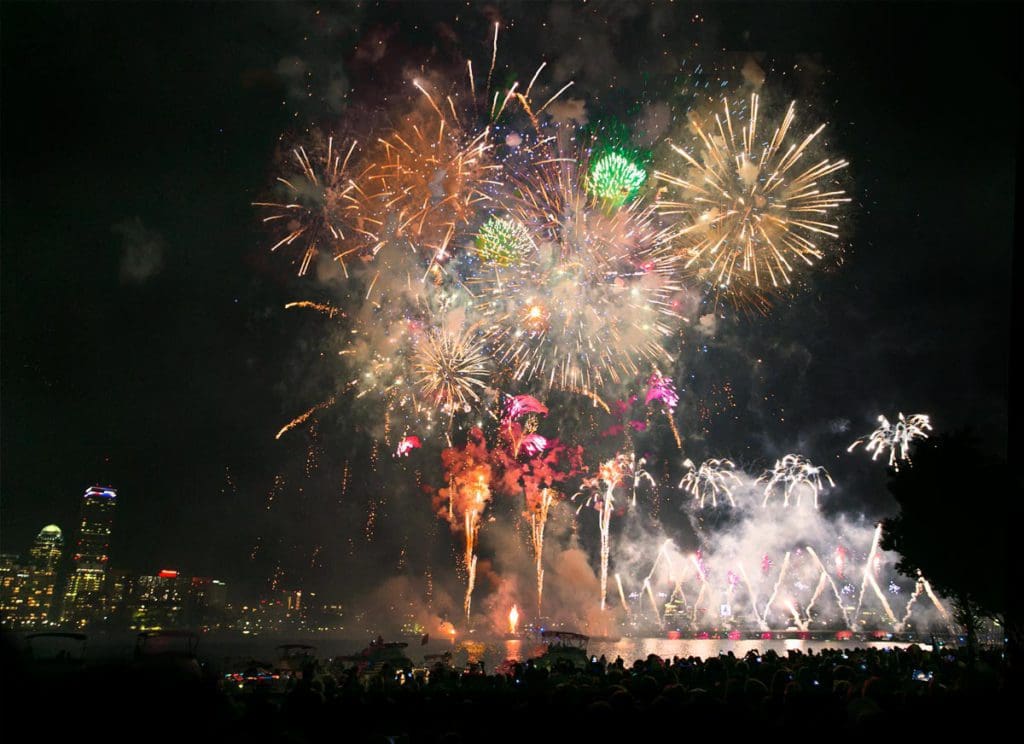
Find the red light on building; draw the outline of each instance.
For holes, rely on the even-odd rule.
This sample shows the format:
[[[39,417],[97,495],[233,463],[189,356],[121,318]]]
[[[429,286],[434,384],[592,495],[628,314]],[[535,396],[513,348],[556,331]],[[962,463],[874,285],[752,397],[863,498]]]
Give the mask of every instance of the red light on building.
[[[178,577],[178,571],[174,570],[162,569],[158,574],[158,578],[165,578],[172,579]]]

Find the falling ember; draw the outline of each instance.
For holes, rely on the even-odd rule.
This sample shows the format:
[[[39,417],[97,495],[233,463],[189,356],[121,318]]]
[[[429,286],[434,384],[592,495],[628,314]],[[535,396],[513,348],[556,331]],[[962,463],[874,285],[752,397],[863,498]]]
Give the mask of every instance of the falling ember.
[[[754,93],[748,107],[723,99],[722,114],[715,114],[712,122],[692,121],[693,145],[685,148],[672,144],[672,150],[684,160],[681,172],[655,172],[654,177],[675,193],[657,201],[660,215],[675,222],[666,235],[691,267],[708,283],[738,299],[736,294],[761,294],[766,288],[777,289],[790,285],[792,275],[802,266],[811,266],[826,255],[821,242],[839,239],[838,225],[829,221],[832,211],[851,200],[842,192],[821,184],[849,164],[844,160],[824,159],[800,171],[793,170],[823,128],[823,124],[797,144],[786,142],[796,115],[794,101],[769,140],[758,133],[760,97]]]
[[[516,605],[513,605],[508,615],[509,629],[510,634],[516,635],[519,618],[519,613]]]

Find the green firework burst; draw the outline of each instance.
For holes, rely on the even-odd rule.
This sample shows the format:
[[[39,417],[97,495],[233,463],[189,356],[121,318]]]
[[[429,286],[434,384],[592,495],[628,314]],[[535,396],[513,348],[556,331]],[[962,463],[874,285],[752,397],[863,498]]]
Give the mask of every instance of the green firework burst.
[[[621,203],[633,196],[646,179],[646,172],[636,163],[619,153],[612,152],[601,156],[591,164],[586,186],[588,192],[597,197]]]
[[[481,260],[503,266],[508,266],[520,260],[529,250],[532,245],[532,241],[526,227],[521,223],[511,218],[501,218],[492,216],[481,226],[476,239],[477,253]]]

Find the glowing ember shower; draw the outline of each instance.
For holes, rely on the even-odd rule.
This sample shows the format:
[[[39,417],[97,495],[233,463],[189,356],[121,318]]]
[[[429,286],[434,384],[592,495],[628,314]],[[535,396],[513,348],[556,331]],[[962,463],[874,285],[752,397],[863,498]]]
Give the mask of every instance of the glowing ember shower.
[[[464,539],[463,563],[467,573],[467,586],[464,601],[464,611],[468,621],[471,610],[471,598],[475,583],[477,563],[476,548],[483,513],[491,497],[490,485],[491,475],[490,457],[482,432],[478,429],[470,430],[465,447],[451,447],[444,450],[441,455],[449,487],[439,489],[433,503],[439,515],[447,519],[453,531],[462,531]]]
[[[818,507],[818,495],[824,489],[823,477],[831,487],[835,485],[828,472],[823,466],[815,466],[806,458],[800,455],[788,454],[776,462],[773,468],[759,477],[757,482],[766,482],[762,506],[766,506],[776,487],[782,487],[784,496],[784,506],[789,507],[791,496],[795,495],[796,505],[799,506],[803,494],[808,491],[813,497],[815,509]]]
[[[878,416],[879,427],[869,435],[855,440],[846,451],[851,452],[858,446],[864,443],[866,452],[872,453],[872,461],[885,451],[889,453],[888,465],[898,471],[900,461],[910,462],[909,448],[912,441],[919,438],[928,438],[928,431],[932,430],[929,416],[924,414],[915,414],[906,418],[901,411],[894,425],[883,415]]]
[[[819,127],[798,142],[789,138],[795,115],[795,102],[791,104],[770,138],[761,133],[760,97],[753,93],[748,105],[723,99],[722,111],[711,118],[695,116],[691,121],[692,143],[685,147],[672,144],[672,150],[683,160],[679,172],[655,172],[654,177],[668,186],[668,192],[657,204],[661,217],[675,222],[668,233],[690,268],[723,293],[757,295],[768,287],[775,289],[791,284],[791,277],[801,265],[810,266],[825,256],[823,242],[837,240],[840,234],[831,212],[849,200],[842,191],[824,184],[848,162],[823,159],[801,170],[798,166],[825,125]]]
[[[516,634],[519,618],[519,613],[516,605],[513,605],[508,615],[509,631],[512,634]]]
[[[732,506],[736,506],[732,493],[732,488],[741,483],[740,479],[733,471],[734,463],[727,459],[717,459],[713,458],[705,461],[697,469],[689,458],[682,463],[690,469],[680,482],[678,487],[684,489],[693,496],[698,503],[699,508],[704,508],[705,500],[710,497],[712,507],[717,506],[717,497],[721,494],[725,494]]]

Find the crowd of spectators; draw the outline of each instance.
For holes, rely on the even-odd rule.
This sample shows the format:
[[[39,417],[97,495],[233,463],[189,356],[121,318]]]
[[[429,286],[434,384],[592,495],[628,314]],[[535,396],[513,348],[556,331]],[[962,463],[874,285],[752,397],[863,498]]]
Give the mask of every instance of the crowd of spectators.
[[[980,734],[1013,720],[1008,665],[1001,647],[969,655],[965,649],[947,648],[933,652],[914,646],[904,649],[836,649],[778,654],[774,652],[664,659],[654,656],[631,662],[601,657],[580,668],[563,661],[550,668],[535,662],[509,663],[500,672],[477,665],[459,671],[437,665],[427,674],[409,674],[385,664],[370,675],[353,667],[327,669],[311,666],[282,688],[229,689],[215,679],[194,679],[111,668],[82,669],[75,679],[56,686],[39,680],[19,690],[29,704],[51,701],[65,723],[96,719],[99,711],[107,710],[108,741],[123,732],[139,739],[206,740],[215,736],[285,742],[493,742],[650,740],[683,741],[692,736],[713,736],[712,741],[814,736],[833,741],[875,736],[943,737],[967,730]]]

